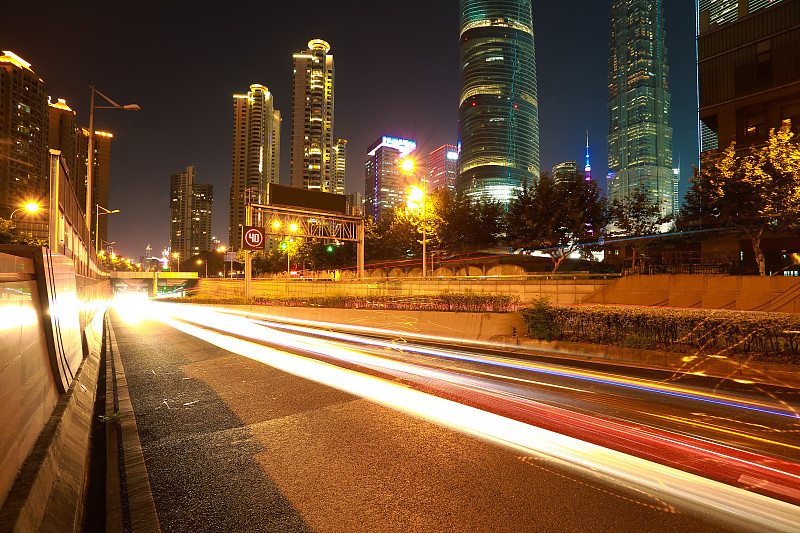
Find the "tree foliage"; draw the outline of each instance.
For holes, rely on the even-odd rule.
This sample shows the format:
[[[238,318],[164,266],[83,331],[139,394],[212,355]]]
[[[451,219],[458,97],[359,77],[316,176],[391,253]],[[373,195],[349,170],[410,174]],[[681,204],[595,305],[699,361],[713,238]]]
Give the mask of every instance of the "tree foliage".
[[[46,246],[47,242],[36,238],[30,233],[20,231],[11,220],[0,218],[0,244],[12,244],[21,245],[42,246]]]
[[[661,226],[671,220],[672,216],[662,216],[658,205],[641,183],[624,199],[613,198],[609,206],[609,216],[614,226],[609,233],[613,235],[631,237],[630,246],[632,250],[632,268],[636,266],[638,254],[643,245],[637,239],[657,234]]]
[[[695,171],[679,220],[686,227],[708,227],[734,226],[750,238],[758,266],[760,275],[766,275],[766,262],[760,245],[764,234],[791,231],[800,227],[800,144],[788,124],[777,130],[771,130],[766,145],[758,147],[751,147],[746,154],[738,154],[733,143],[724,151],[704,155],[700,172]]]
[[[533,186],[523,188],[518,197],[512,200],[509,205],[506,224],[508,240],[512,246],[540,250],[550,255],[554,265],[553,272],[556,272],[564,260],[576,251],[585,251],[597,244],[608,221],[607,203],[594,181],[586,181],[576,174],[557,181],[548,173],[543,173],[537,183]]]

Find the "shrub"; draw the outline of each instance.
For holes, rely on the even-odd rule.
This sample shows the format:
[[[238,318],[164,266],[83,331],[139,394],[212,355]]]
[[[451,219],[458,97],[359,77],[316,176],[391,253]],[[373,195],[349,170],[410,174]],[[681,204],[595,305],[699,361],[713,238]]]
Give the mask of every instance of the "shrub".
[[[528,327],[528,331],[530,336],[537,339],[550,341],[559,336],[560,330],[560,325],[557,321],[556,316],[556,309],[550,304],[550,300],[546,296],[533,301],[531,307],[523,308],[522,315],[526,322]]]
[[[760,359],[800,363],[800,315],[792,314],[658,308],[623,308],[599,306],[555,307],[536,302],[532,306],[522,309],[522,315],[535,338],[546,338],[548,323],[552,321],[556,339],[641,348],[654,348],[715,354],[732,355],[742,354],[755,355]]]

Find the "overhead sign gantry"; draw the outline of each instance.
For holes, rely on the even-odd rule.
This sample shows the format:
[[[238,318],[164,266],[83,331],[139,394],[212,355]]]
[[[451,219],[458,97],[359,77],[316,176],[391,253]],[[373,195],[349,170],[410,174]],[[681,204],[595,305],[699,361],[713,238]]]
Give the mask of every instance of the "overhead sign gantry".
[[[289,235],[304,238],[316,239],[325,242],[357,242],[357,274],[360,279],[364,277],[364,219],[359,216],[346,215],[346,196],[342,195],[273,184],[269,184],[267,190],[247,189],[246,224],[242,233],[242,248],[246,250],[245,267],[245,298],[251,298],[251,286],[252,264],[249,250],[265,249],[266,236],[285,237]],[[253,247],[259,240],[261,248]]]

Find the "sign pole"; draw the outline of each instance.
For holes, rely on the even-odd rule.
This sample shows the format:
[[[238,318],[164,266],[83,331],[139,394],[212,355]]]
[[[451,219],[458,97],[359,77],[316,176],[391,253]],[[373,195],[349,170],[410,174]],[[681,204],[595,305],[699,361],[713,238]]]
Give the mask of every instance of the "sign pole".
[[[250,250],[245,249],[245,298],[249,304],[252,297],[252,259]],[[249,201],[246,205],[246,212],[245,214],[246,226],[252,226],[252,207]]]

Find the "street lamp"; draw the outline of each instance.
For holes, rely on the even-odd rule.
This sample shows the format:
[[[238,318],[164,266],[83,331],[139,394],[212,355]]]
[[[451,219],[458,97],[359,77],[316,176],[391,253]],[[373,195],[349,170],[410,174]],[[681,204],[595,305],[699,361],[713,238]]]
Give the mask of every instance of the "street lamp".
[[[225,276],[225,267],[224,254],[226,250],[226,246],[219,246],[216,251],[222,254],[223,254],[222,260],[223,268],[222,277],[224,280]]]
[[[408,188],[408,197],[406,201],[409,210],[414,211],[418,210],[422,203],[422,277],[424,280],[427,276],[427,266],[425,263],[425,256],[427,252],[427,247],[428,241],[426,233],[427,220],[426,219],[426,210],[428,201],[425,189],[425,181],[423,178],[421,187],[414,185]],[[407,168],[414,169],[414,161],[407,158],[399,164],[405,171]]]
[[[176,252],[172,254],[172,256],[176,261],[178,269],[178,272],[180,267],[179,262],[179,254],[180,253]],[[172,269],[169,270],[172,271]]]
[[[112,214],[121,212],[117,209],[113,210],[109,210],[99,204],[95,204],[96,208],[96,217],[95,240],[95,247],[96,255],[99,250],[100,239],[99,234],[99,215],[105,215]],[[104,210],[101,214],[100,209]]]
[[[88,155],[88,162],[86,188],[86,211],[85,215],[87,227],[91,228],[91,217],[92,199],[94,154],[94,133],[93,118],[95,109],[120,109],[134,111],[141,108],[136,104],[119,105],[108,97],[97,91],[94,85],[91,85],[90,119],[89,124]],[[95,92],[101,96],[112,105],[108,106],[94,106]]]
[[[13,211],[12,212],[8,220],[13,220],[13,215],[19,211],[24,210],[31,214],[39,211],[40,207],[37,203],[33,202],[29,202],[21,207]]]
[[[206,259],[205,264],[205,276],[207,279],[208,275],[208,262]],[[204,263],[205,262],[201,259],[198,259],[197,262],[198,265],[200,265]]]

